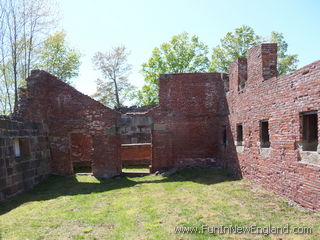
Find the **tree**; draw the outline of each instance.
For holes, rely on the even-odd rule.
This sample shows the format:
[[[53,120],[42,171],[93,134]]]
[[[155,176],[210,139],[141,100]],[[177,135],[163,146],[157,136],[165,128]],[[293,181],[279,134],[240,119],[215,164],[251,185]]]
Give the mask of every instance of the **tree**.
[[[48,0],[1,0],[0,3],[0,82],[1,92],[5,93],[0,100],[4,104],[0,105],[1,110],[4,114],[11,113],[18,99],[18,88],[24,85],[26,77],[28,76],[37,59],[36,49],[43,40],[49,30],[55,26],[56,21]]]
[[[61,79],[61,80],[70,84],[71,82],[71,78],[78,76],[80,64],[80,53],[76,50],[69,47],[65,40],[66,33],[62,32],[58,32],[52,35],[51,35],[45,40],[41,49],[39,53],[39,59],[40,63],[36,66],[40,69],[47,71]]]
[[[235,33],[228,32],[225,37],[220,40],[220,45],[214,48],[213,47],[212,59],[209,70],[213,72],[228,72],[229,65],[235,60],[240,57],[246,57],[247,51],[252,47],[263,42],[272,42],[277,43],[278,47],[278,75],[286,74],[296,69],[297,68],[298,56],[295,54],[291,55],[287,53],[287,49],[288,45],[284,39],[284,34],[273,31],[270,38],[264,38],[256,34],[252,28],[248,26],[244,25],[235,29]]]
[[[119,46],[112,48],[112,50],[104,53],[100,52],[96,52],[92,59],[94,65],[96,69],[101,71],[104,80],[100,79],[96,81],[97,86],[97,90],[93,97],[95,98],[106,106],[119,108],[123,105],[125,101],[130,99],[130,94],[134,91],[134,87],[128,82],[128,76],[131,69],[131,65],[127,63],[127,59],[129,54],[126,50],[126,46]]]
[[[0,98],[0,102],[1,114],[5,114],[13,112],[12,111],[12,101],[14,96],[14,92],[12,92],[12,86],[14,86],[14,83],[8,78],[8,74],[10,65],[8,60],[8,45],[6,41],[6,32],[7,28],[6,21],[6,11],[4,8],[4,2],[0,2],[0,47],[1,55],[0,60],[1,58],[0,64],[1,62],[0,69],[0,91],[1,93]]]
[[[145,105],[156,104],[158,101],[158,78],[160,74],[178,73],[199,72],[208,72],[209,60],[207,56],[208,52],[208,47],[204,43],[200,42],[198,37],[196,35],[189,37],[188,33],[185,32],[181,34],[173,36],[170,41],[163,43],[158,49],[157,47],[153,50],[151,58],[147,62],[142,65],[142,72],[145,78],[145,84],[142,89],[138,93],[138,105]]]
[[[273,31],[269,40],[271,42],[277,43],[278,66],[277,67],[279,76],[280,75],[284,75],[289,73],[297,69],[298,58],[298,54],[287,54],[287,51],[288,45],[284,38],[283,34]]]
[[[214,48],[213,47],[212,59],[209,70],[212,72],[228,72],[229,65],[236,59],[240,57],[245,57],[247,53],[248,49],[260,43],[261,39],[258,35],[255,34],[254,30],[250,27],[245,25],[239,28],[236,28],[234,33],[228,32],[225,37],[220,40],[221,44]]]

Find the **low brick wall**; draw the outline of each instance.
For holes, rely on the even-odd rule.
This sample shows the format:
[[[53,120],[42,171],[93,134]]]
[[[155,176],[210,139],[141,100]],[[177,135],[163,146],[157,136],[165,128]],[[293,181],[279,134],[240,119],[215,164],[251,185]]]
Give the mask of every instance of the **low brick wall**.
[[[121,147],[121,154],[122,166],[147,166],[151,164],[152,154],[152,147],[150,143],[142,143],[138,144],[122,144]]]
[[[0,202],[29,189],[47,177],[50,172],[50,161],[51,159],[48,141],[42,124],[29,122],[21,122],[13,121],[7,118],[0,117]]]

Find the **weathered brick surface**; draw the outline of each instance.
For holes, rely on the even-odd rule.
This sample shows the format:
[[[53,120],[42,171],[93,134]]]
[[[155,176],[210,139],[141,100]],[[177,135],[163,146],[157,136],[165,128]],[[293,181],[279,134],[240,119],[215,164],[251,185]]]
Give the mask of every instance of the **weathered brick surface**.
[[[146,118],[145,113],[130,113],[121,115],[121,119],[120,117],[117,122],[118,131],[121,136],[121,142],[122,144],[145,143],[151,143],[151,131],[152,125],[153,123],[151,118],[147,116]]]
[[[122,144],[121,147],[121,157],[122,165],[125,166],[141,166],[143,165],[148,166],[151,164],[152,154],[152,147],[151,143],[141,143],[139,144]]]
[[[52,171],[56,173],[69,174],[73,173],[73,165],[72,161],[75,155],[79,154],[77,148],[81,147],[81,141],[76,140],[74,136],[91,136],[91,140],[87,139],[92,145],[82,149],[82,156],[87,162],[91,155],[93,173],[97,176],[111,176],[117,174],[121,171],[121,164],[119,155],[120,139],[116,131],[116,120],[121,114],[104,106],[100,103],[81,93],[52,75],[43,71],[35,70],[27,80],[27,89],[24,98],[21,99],[15,114],[16,119],[30,120],[36,122],[45,122],[48,126],[50,145],[52,152]]]
[[[224,74],[216,73],[195,73],[193,74],[179,74],[161,75],[159,81],[160,86],[159,98],[160,96],[159,106],[149,111],[147,115],[153,118],[154,124],[152,134],[153,153],[152,166],[152,171],[160,170],[162,168],[204,165],[205,164],[214,165],[218,164],[222,148],[220,139],[222,123],[227,111],[222,78]]]
[[[50,172],[50,165],[51,159],[49,145],[47,138],[47,133],[45,132],[42,124],[29,122],[20,122],[11,120],[7,118],[0,117],[0,202],[19,193],[27,190],[31,188],[36,184],[47,177]],[[29,148],[29,154],[21,157],[15,157],[13,147],[13,140],[18,138],[22,138],[26,141]]]
[[[302,205],[312,209],[320,209],[320,163],[320,147],[314,152],[301,151],[302,131],[301,112],[317,111],[319,123],[320,99],[320,61],[315,62],[286,76],[277,77],[277,46],[273,44],[263,44],[248,50],[248,58],[239,59],[231,65],[229,74],[215,73],[194,73],[161,75],[159,82],[159,105],[144,113],[123,115],[106,107],[81,93],[49,74],[41,71],[33,71],[27,81],[28,88],[15,114],[17,119],[44,122],[48,126],[50,147],[52,151],[52,167],[55,172],[64,173],[72,173],[73,161],[86,161],[91,158],[94,175],[108,177],[121,172],[121,143],[143,142],[152,141],[152,172],[173,167],[218,165],[227,167],[236,173],[262,185]],[[268,120],[271,146],[267,148],[261,148],[260,137],[260,124],[261,120]],[[241,122],[243,129],[243,146],[236,146],[236,126]],[[140,158],[144,152],[131,151],[130,158]],[[10,174],[14,171],[10,166],[5,170]],[[149,119],[145,125],[138,122],[144,119]],[[6,127],[8,123],[0,121],[0,126]],[[32,175],[32,171],[24,173],[27,176]],[[318,127],[318,137],[320,137],[320,127]],[[4,152],[11,151],[7,148]]]
[[[275,44],[267,44],[252,48],[248,53],[248,79],[243,89],[240,92],[238,88],[239,76],[238,66],[232,66],[230,74],[230,91],[227,98],[230,113],[229,118],[229,126],[232,133],[229,137],[228,151],[233,157],[226,156],[225,160],[230,168],[237,168],[237,172],[247,178],[264,186],[309,208],[320,209],[320,166],[301,162],[301,150],[299,146],[302,139],[300,113],[313,110],[319,113],[320,107],[320,60],[308,65],[286,76],[276,77],[273,65],[276,64]],[[260,128],[258,123],[262,120],[268,120],[271,146],[267,155],[262,154],[260,146]],[[244,143],[243,151],[236,152],[236,148],[233,143],[236,139],[236,127],[237,123],[242,123]]]
[[[272,43],[268,43],[270,44],[262,44],[251,48],[248,52],[248,80],[251,82],[257,81],[258,83],[262,78],[262,80],[266,80],[270,78],[275,77],[277,74],[277,45]]]
[[[177,166],[217,164],[231,168],[238,176],[243,176],[296,202],[311,209],[320,209],[320,166],[302,161],[306,154],[301,149],[302,138],[300,113],[308,111],[320,111],[320,61],[313,63],[286,76],[277,77],[277,56],[275,44],[264,44],[248,50],[248,58],[239,59],[230,66],[229,85],[227,76],[216,73],[200,74],[181,74],[161,75],[160,80],[160,102],[159,106],[149,111],[148,116],[152,116],[154,123],[152,135],[153,151],[152,170]],[[269,120],[270,149],[260,148],[260,120]],[[243,126],[244,146],[236,147],[236,127],[240,122]],[[319,151],[312,153],[315,159],[320,158]],[[223,140],[224,130],[226,134],[226,141]],[[221,90],[230,89],[226,94]]]
[[[71,133],[70,136],[70,151],[71,163],[72,161],[74,167],[87,166],[91,166],[93,151],[93,144],[91,135],[87,134],[79,133]]]

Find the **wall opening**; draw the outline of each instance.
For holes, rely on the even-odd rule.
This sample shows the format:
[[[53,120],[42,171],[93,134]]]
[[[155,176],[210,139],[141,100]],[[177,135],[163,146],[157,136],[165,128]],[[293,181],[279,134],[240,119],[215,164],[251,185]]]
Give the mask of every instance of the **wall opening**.
[[[223,81],[224,91],[226,93],[230,92],[229,91],[229,87],[230,89],[229,84],[230,84],[229,81],[229,76],[227,74],[223,74],[222,72],[221,77]]]
[[[302,114],[302,147],[303,151],[317,151],[318,141],[318,119],[317,112],[308,112]]]
[[[15,157],[26,157],[30,156],[30,148],[29,139],[27,138],[14,138],[13,141],[13,148]]]
[[[122,116],[118,123],[121,140],[121,145],[120,152],[121,156],[122,172],[125,173],[149,173],[151,168],[152,160],[152,138],[151,134],[152,124],[152,119],[143,115],[137,114],[129,114]]]
[[[243,81],[240,81],[238,87],[238,91],[242,91],[245,87],[245,83],[247,82]]]
[[[238,73],[237,71],[238,77],[238,91],[241,92],[244,90],[248,76],[247,73],[247,58],[245,58],[241,57],[243,58],[238,58],[237,61]]]
[[[222,144],[224,148],[225,150],[227,146],[227,129],[225,125],[223,125],[222,128]]]
[[[236,145],[239,146],[243,146],[243,125],[241,124],[237,124],[236,132],[237,134],[237,140]]]
[[[264,120],[260,122],[260,144],[261,148],[270,148],[269,128],[269,124],[267,120]]]
[[[92,164],[93,146],[92,139],[91,135],[82,133],[71,133],[70,136],[70,143],[71,147],[70,156],[73,167],[73,172],[76,173],[91,173],[92,171]]]

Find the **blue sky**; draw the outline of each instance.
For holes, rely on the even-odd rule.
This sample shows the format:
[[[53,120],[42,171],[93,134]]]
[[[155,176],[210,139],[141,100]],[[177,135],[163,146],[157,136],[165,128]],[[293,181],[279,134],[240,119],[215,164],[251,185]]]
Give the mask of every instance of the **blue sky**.
[[[129,79],[135,86],[143,86],[143,77],[140,72],[142,63],[148,60],[151,55],[152,49],[169,40],[174,35],[185,31],[192,35],[196,35],[212,49],[226,33],[244,24],[252,26],[258,35],[267,36],[274,30],[283,33],[289,45],[289,52],[299,54],[299,67],[320,59],[320,1],[316,0],[264,0],[218,0],[160,0],[156,1],[146,0],[58,0],[61,21],[60,26],[67,34],[67,41],[73,47],[78,49],[82,54],[82,63],[79,76],[74,81],[76,88],[82,92],[91,95],[95,90],[95,81],[99,76],[99,72],[94,69],[91,59],[96,51],[108,51],[114,46],[125,45],[131,53],[128,62],[134,66]]]

